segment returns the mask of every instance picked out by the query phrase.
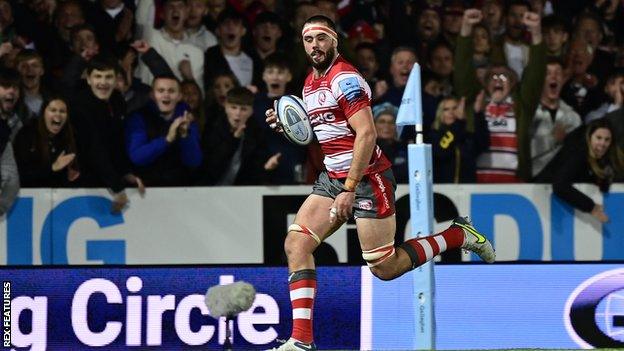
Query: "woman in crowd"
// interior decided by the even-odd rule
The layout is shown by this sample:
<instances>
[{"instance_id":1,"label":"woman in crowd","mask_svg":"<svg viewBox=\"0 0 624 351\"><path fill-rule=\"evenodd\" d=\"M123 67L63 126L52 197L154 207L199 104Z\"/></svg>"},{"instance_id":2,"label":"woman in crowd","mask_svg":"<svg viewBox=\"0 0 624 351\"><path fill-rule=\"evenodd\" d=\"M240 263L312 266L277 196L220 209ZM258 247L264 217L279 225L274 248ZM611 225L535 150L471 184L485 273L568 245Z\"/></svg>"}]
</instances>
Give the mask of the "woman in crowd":
<instances>
[{"instance_id":1,"label":"woman in crowd","mask_svg":"<svg viewBox=\"0 0 624 351\"><path fill-rule=\"evenodd\" d=\"M603 224L609 220L603 205L595 203L592 199L574 187L572 183L592 183L598 186L601 192L606 193L612 183L615 176L621 175L624 170L624 153L617 146L615 134L609 120L603 118L592 122L588 126L579 128L570 134L566 140L566 144L558 155L547 167L543 174L547 177L552 174L553 193L560 198L575 208L589 213Z\"/></svg>"},{"instance_id":2,"label":"woman in crowd","mask_svg":"<svg viewBox=\"0 0 624 351\"><path fill-rule=\"evenodd\" d=\"M73 185L80 174L78 170L76 155L76 148L73 130L69 122L69 118L67 101L60 97L54 97L43 103L40 118L30 120L19 132L14 143L15 147L15 155L22 187L64 187Z\"/></svg>"},{"instance_id":3,"label":"woman in crowd","mask_svg":"<svg viewBox=\"0 0 624 351\"><path fill-rule=\"evenodd\" d=\"M475 131L467 130L464 105L465 101L464 97L460 100L452 97L445 98L439 103L435 119L429 137L432 147L434 171L434 183L476 183L476 159L478 155L489 147L489 131L482 110L484 93L480 93L475 104Z\"/></svg>"}]
</instances>

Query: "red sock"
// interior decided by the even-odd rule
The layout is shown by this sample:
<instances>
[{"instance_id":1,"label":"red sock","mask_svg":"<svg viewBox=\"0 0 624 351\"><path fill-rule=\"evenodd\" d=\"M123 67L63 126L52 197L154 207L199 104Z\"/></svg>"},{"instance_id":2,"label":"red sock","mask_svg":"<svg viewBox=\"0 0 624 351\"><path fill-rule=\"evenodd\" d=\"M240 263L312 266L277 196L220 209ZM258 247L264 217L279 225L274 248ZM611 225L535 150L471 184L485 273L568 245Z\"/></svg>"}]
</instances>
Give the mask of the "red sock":
<instances>
[{"instance_id":1,"label":"red sock","mask_svg":"<svg viewBox=\"0 0 624 351\"><path fill-rule=\"evenodd\" d=\"M438 234L426 237L410 239L403 243L401 246L408 254L412 261L412 268L418 267L441 253L451 249L460 248L464 242L464 234L463 229L456 227L451 227Z\"/></svg>"},{"instance_id":2,"label":"red sock","mask_svg":"<svg viewBox=\"0 0 624 351\"><path fill-rule=\"evenodd\" d=\"M304 343L309 344L313 342L313 307L317 284L315 270L311 269L307 269L294 272L289 276L289 286L293 315L293 327L291 337Z\"/></svg>"}]
</instances>

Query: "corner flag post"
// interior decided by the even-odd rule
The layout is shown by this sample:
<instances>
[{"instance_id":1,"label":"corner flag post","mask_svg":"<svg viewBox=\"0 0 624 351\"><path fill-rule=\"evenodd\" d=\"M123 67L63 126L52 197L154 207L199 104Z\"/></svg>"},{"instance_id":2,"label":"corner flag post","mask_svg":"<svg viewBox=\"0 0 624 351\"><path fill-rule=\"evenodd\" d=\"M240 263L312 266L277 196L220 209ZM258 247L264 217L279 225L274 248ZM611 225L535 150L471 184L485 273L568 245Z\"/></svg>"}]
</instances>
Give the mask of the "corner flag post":
<instances>
[{"instance_id":1,"label":"corner flag post","mask_svg":"<svg viewBox=\"0 0 624 351\"><path fill-rule=\"evenodd\" d=\"M411 235L405 239L428 236L433 232L433 203L432 156L431 145L424 143L423 138L422 98L421 93L420 65L415 63L409 76L397 117L397 126L415 125L416 133L416 140L414 144L408 145L408 161L410 200ZM435 349L435 322L434 311L435 283L433 267L435 263L431 261L413 270L412 275L414 286L415 339L414 349L421 350L430 350Z\"/></svg>"}]
</instances>

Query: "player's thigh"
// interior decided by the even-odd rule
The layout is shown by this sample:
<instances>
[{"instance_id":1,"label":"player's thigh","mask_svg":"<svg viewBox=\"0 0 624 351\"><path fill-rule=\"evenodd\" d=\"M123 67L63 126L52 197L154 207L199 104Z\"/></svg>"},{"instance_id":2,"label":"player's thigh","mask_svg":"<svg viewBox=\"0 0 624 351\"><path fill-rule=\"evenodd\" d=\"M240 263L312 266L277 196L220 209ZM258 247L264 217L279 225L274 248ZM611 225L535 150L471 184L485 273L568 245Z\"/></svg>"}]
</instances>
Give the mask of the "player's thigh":
<instances>
[{"instance_id":1,"label":"player's thigh","mask_svg":"<svg viewBox=\"0 0 624 351\"><path fill-rule=\"evenodd\" d=\"M311 194L304 202L297 213L294 223L308 228L318 236L322 242L325 239L341 226L345 222L340 222L332 224L330 222L329 211L334 201L332 198L315 194Z\"/></svg>"},{"instance_id":2,"label":"player's thigh","mask_svg":"<svg viewBox=\"0 0 624 351\"><path fill-rule=\"evenodd\" d=\"M396 216L392 215L384 218L357 218L356 223L358 236L362 250L365 251L372 250L386 245L394 241L396 229Z\"/></svg>"}]
</instances>

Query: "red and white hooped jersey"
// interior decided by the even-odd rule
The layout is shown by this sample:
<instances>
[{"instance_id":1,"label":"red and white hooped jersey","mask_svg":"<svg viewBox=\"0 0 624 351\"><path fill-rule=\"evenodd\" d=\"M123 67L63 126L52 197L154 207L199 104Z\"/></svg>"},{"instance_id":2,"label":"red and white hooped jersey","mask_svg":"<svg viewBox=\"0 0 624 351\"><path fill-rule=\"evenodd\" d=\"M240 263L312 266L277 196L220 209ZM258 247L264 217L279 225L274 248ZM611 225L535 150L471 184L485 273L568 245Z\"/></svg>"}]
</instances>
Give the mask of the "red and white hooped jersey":
<instances>
[{"instance_id":1,"label":"red and white hooped jersey","mask_svg":"<svg viewBox=\"0 0 624 351\"><path fill-rule=\"evenodd\" d=\"M355 138L355 131L348 125L348 119L362 108L370 107L371 101L371 89L363 78L355 68L339 55L325 75L315 79L312 71L305 80L303 91L303 98L315 134L319 142L324 155L324 163L330 177L335 178L343 178L347 176L353 156L353 150ZM377 173L390 168L391 164L383 154L380 148L376 145L368 166L363 174Z\"/></svg>"}]
</instances>

